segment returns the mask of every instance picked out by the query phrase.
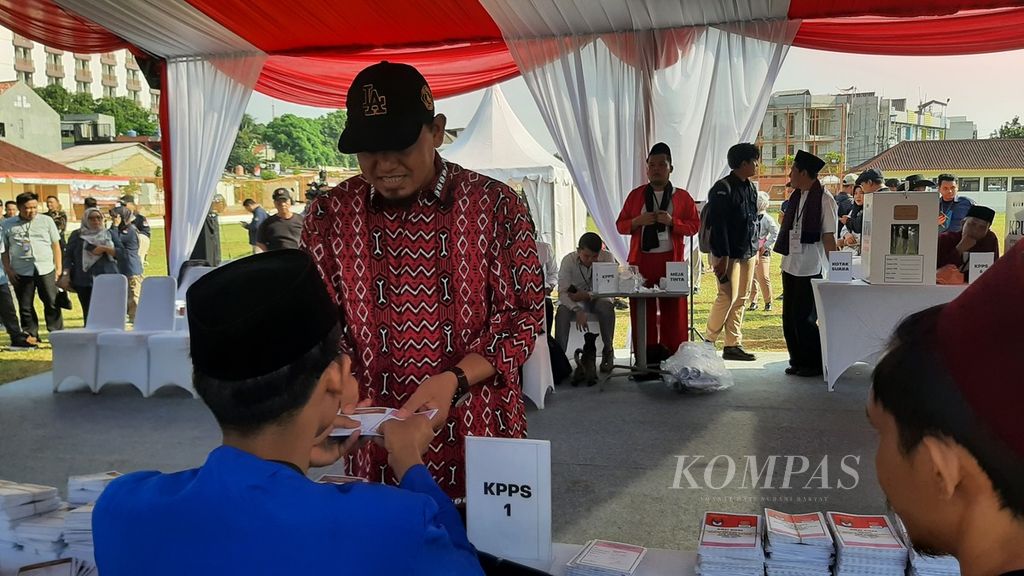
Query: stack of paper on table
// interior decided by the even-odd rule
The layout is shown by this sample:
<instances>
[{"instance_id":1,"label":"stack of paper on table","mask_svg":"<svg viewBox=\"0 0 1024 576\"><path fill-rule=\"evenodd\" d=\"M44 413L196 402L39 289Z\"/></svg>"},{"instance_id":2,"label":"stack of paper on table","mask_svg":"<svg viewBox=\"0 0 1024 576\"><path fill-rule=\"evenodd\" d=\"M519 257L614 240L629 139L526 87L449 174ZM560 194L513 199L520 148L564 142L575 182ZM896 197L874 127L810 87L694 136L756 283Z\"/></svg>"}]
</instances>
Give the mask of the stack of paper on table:
<instances>
[{"instance_id":1,"label":"stack of paper on table","mask_svg":"<svg viewBox=\"0 0 1024 576\"><path fill-rule=\"evenodd\" d=\"M0 549L14 547L17 543L15 532L17 525L26 519L55 511L60 507L60 502L56 488L24 483L18 483L0 480Z\"/></svg>"},{"instance_id":2,"label":"stack of paper on table","mask_svg":"<svg viewBox=\"0 0 1024 576\"><path fill-rule=\"evenodd\" d=\"M711 512L706 512L703 519L698 548L697 573L702 576L760 576L764 574L764 552L762 544L762 528L760 516Z\"/></svg>"},{"instance_id":3,"label":"stack of paper on table","mask_svg":"<svg viewBox=\"0 0 1024 576\"><path fill-rule=\"evenodd\" d=\"M74 558L68 558L38 563L34 563L30 565L22 566L18 573L18 576L98 576L98 571L95 566Z\"/></svg>"},{"instance_id":4,"label":"stack of paper on table","mask_svg":"<svg viewBox=\"0 0 1024 576\"><path fill-rule=\"evenodd\" d=\"M960 576L960 567L957 559L951 555L934 556L922 554L914 550L912 542L904 524L899 516L895 516L893 522L895 529L909 550L909 557L911 568L909 572L909 576Z\"/></svg>"},{"instance_id":5,"label":"stack of paper on table","mask_svg":"<svg viewBox=\"0 0 1024 576\"><path fill-rule=\"evenodd\" d=\"M567 576L629 576L633 575L641 563L647 551L644 547L628 544L601 540L592 540L585 545L579 554L567 563Z\"/></svg>"},{"instance_id":6,"label":"stack of paper on table","mask_svg":"<svg viewBox=\"0 0 1024 576\"><path fill-rule=\"evenodd\" d=\"M833 512L828 512L826 516L836 541L837 553L835 576L859 576L863 575L878 576L903 576L908 558L907 548L897 535L889 519L883 515L858 515Z\"/></svg>"},{"instance_id":7,"label":"stack of paper on table","mask_svg":"<svg viewBox=\"0 0 1024 576\"><path fill-rule=\"evenodd\" d=\"M789 514L765 508L765 547L767 576L830 576L831 572L830 568L834 557L834 544L823 514L819 512L803 514Z\"/></svg>"},{"instance_id":8,"label":"stack of paper on table","mask_svg":"<svg viewBox=\"0 0 1024 576\"><path fill-rule=\"evenodd\" d=\"M85 475L73 476L69 477L68 484L68 496L67 500L70 504L77 505L90 504L95 503L99 496L110 482L122 475L118 472L114 471L105 472Z\"/></svg>"},{"instance_id":9,"label":"stack of paper on table","mask_svg":"<svg viewBox=\"0 0 1024 576\"><path fill-rule=\"evenodd\" d=\"M92 525L93 505L89 504L70 510L65 516L64 539L68 546L65 555L79 559L91 564L95 564Z\"/></svg>"},{"instance_id":10,"label":"stack of paper on table","mask_svg":"<svg viewBox=\"0 0 1024 576\"><path fill-rule=\"evenodd\" d=\"M389 420L397 419L396 414L399 409L380 407L364 407L356 409L354 414L350 415L341 414L359 422L360 424L359 430L361 436L377 436L381 435L379 428L381 424ZM348 436L352 434L356 429L342 428L337 428L332 431L331 436L335 437ZM437 409L432 410L417 412L416 414L432 418L437 414Z\"/></svg>"},{"instance_id":11,"label":"stack of paper on table","mask_svg":"<svg viewBox=\"0 0 1024 576\"><path fill-rule=\"evenodd\" d=\"M68 509L64 507L42 515L29 517L19 521L14 530L15 540L17 544L27 550L33 550L42 555L59 554L63 552L66 547L66 543L63 538Z\"/></svg>"}]
</instances>

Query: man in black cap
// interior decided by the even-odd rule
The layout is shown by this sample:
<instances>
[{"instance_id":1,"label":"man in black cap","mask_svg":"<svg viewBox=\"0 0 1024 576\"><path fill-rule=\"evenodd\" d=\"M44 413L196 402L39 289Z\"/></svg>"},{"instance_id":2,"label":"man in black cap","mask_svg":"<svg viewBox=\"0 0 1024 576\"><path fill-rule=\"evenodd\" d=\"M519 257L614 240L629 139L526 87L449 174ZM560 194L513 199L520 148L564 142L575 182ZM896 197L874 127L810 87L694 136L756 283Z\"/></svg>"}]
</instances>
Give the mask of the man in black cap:
<instances>
[{"instance_id":1,"label":"man in black cap","mask_svg":"<svg viewBox=\"0 0 1024 576\"><path fill-rule=\"evenodd\" d=\"M822 188L817 176L826 163L814 155L799 149L790 172L790 180L796 189L784 217L774 251L782 254L783 306L783 328L790 359L786 373L805 377L818 376L823 373L821 346L811 280L822 276L828 267L827 253L837 249L836 240L837 207L833 197Z\"/></svg>"},{"instance_id":2,"label":"man in black cap","mask_svg":"<svg viewBox=\"0 0 1024 576\"><path fill-rule=\"evenodd\" d=\"M445 116L436 114L432 93L424 77L412 66L382 61L359 72L347 93L347 122L339 141L339 151L356 155L362 173L316 199L309 209L302 237L303 247L314 257L323 281L348 322L341 350L355 377L346 379L348 394L411 413L421 408L437 408L435 426L439 431L427 455L432 473L450 498L464 498L464 438L468 435L520 438L527 432L519 372L543 327L543 278L527 207L509 186L441 159L436 150L444 138ZM349 460L350 471L375 481L396 482L384 451L371 443Z\"/></svg>"},{"instance_id":3,"label":"man in black cap","mask_svg":"<svg viewBox=\"0 0 1024 576\"><path fill-rule=\"evenodd\" d=\"M285 188L277 188L271 196L277 213L266 218L259 226L257 234L257 248L264 252L274 250L299 248L304 220L303 215L292 211L292 199L289 190Z\"/></svg>"},{"instance_id":4,"label":"man in black cap","mask_svg":"<svg viewBox=\"0 0 1024 576\"><path fill-rule=\"evenodd\" d=\"M940 234L944 232L959 232L966 216L971 207L975 205L974 201L970 198L958 196L956 178L953 174L944 173L938 176L938 188L940 195L938 224Z\"/></svg>"},{"instance_id":5,"label":"man in black cap","mask_svg":"<svg viewBox=\"0 0 1024 576\"><path fill-rule=\"evenodd\" d=\"M329 435L337 428L358 428L358 423L338 413L356 408L342 405L344 388L337 344L341 336L337 307L328 294L311 258L300 250L281 250L241 259L214 270L196 282L186 293L195 388L222 428L223 444L211 452L202 467L164 475L154 471L130 473L109 484L92 512L97 568L106 576L202 574L482 574L479 563L455 507L431 478L421 458L434 434L429 422L423 415L388 421L381 426L382 447L401 484L396 488L361 482L313 481L306 476L310 468L332 465L359 441L358 429L341 443ZM265 344L258 355L249 355L237 347L257 333ZM276 293L292 295L293 314L276 314Z\"/></svg>"},{"instance_id":6,"label":"man in black cap","mask_svg":"<svg viewBox=\"0 0 1024 576\"><path fill-rule=\"evenodd\" d=\"M885 180L881 171L873 168L870 168L861 173L857 178L855 183L855 187L859 188L862 194L870 194L882 190ZM854 200L854 204L847 216L840 216L840 232L844 225L848 232L859 236L862 232L863 222L863 195L859 203L855 194Z\"/></svg>"},{"instance_id":7,"label":"man in black cap","mask_svg":"<svg viewBox=\"0 0 1024 576\"><path fill-rule=\"evenodd\" d=\"M969 278L969 253L993 253L995 258L999 258L999 245L998 238L990 229L996 212L988 207L975 205L970 207L963 221L961 232L946 232L939 235L937 253L937 281L942 284L964 284Z\"/></svg>"}]
</instances>

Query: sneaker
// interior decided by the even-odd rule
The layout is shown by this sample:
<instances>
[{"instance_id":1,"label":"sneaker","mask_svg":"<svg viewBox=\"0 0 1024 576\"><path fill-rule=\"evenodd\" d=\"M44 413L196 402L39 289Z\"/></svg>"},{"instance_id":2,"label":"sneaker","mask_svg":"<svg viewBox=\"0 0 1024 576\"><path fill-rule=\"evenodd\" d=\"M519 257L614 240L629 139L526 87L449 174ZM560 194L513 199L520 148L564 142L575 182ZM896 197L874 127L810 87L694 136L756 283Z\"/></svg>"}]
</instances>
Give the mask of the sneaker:
<instances>
[{"instance_id":1,"label":"sneaker","mask_svg":"<svg viewBox=\"0 0 1024 576\"><path fill-rule=\"evenodd\" d=\"M764 311L771 311L772 309L772 305L770 301L769 301L765 303L764 307Z\"/></svg>"},{"instance_id":2,"label":"sneaker","mask_svg":"<svg viewBox=\"0 0 1024 576\"><path fill-rule=\"evenodd\" d=\"M790 375L798 375L801 369L798 368L793 366L790 366L785 369L785 374Z\"/></svg>"},{"instance_id":3,"label":"sneaker","mask_svg":"<svg viewBox=\"0 0 1024 576\"><path fill-rule=\"evenodd\" d=\"M600 372L606 374L612 372L614 365L614 361L615 359L613 355L604 355L599 368Z\"/></svg>"},{"instance_id":4,"label":"sneaker","mask_svg":"<svg viewBox=\"0 0 1024 576\"><path fill-rule=\"evenodd\" d=\"M746 361L752 361L756 360L756 356L743 350L741 346L726 346L723 350L722 358L725 360Z\"/></svg>"},{"instance_id":5,"label":"sneaker","mask_svg":"<svg viewBox=\"0 0 1024 576\"><path fill-rule=\"evenodd\" d=\"M757 306L756 302L751 302L751 303L747 309L749 311L755 311L757 310Z\"/></svg>"}]
</instances>

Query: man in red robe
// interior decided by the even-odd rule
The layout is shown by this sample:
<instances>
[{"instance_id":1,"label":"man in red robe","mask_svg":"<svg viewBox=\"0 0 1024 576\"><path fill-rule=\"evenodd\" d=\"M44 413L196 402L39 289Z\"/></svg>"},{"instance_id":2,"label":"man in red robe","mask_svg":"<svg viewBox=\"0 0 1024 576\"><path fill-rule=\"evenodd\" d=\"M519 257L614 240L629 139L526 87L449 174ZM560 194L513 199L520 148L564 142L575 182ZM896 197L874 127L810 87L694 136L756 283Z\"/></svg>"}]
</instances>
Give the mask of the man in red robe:
<instances>
[{"instance_id":1,"label":"man in red robe","mask_svg":"<svg viewBox=\"0 0 1024 576\"><path fill-rule=\"evenodd\" d=\"M356 153L362 174L344 182L310 205L301 243L312 256L346 323L341 360L345 372L355 375L347 384L347 407L370 397L374 405L401 408L408 413L436 407L435 427L438 432L425 457L429 472L452 499L464 498L464 437L468 435L522 438L526 433L519 369L530 354L543 325L543 279L526 206L509 186L443 160L436 151L444 136L445 116L435 115L432 94L424 78L412 66L383 62L360 71L349 91L347 101L348 120L339 142L341 153ZM395 483L383 448L369 443L348 461L351 473L376 481Z\"/></svg>"},{"instance_id":2,"label":"man in red robe","mask_svg":"<svg viewBox=\"0 0 1024 576\"><path fill-rule=\"evenodd\" d=\"M638 187L630 192L617 220L618 233L631 236L628 263L637 266L648 286L656 286L665 275L667 262L683 262L686 258L685 237L697 234L700 222L694 201L686 190L673 187L669 179L672 170L671 151L665 143L658 143L652 147L647 160L648 183ZM649 349L659 344L670 354L674 353L682 342L688 340L687 302L685 298L660 298L647 304L647 335L638 335L636 331L636 306L630 306L634 338L645 338Z\"/></svg>"}]
</instances>

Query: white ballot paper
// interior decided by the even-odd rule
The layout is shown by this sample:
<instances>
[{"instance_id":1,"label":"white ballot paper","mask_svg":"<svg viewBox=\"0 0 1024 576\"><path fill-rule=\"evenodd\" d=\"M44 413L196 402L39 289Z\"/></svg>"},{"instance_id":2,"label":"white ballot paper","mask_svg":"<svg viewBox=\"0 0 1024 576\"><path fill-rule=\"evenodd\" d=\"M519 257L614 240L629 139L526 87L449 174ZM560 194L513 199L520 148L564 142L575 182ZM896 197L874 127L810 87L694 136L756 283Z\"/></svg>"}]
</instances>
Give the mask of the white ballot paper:
<instances>
[{"instance_id":1,"label":"white ballot paper","mask_svg":"<svg viewBox=\"0 0 1024 576\"><path fill-rule=\"evenodd\" d=\"M586 544L581 552L568 563L568 574L577 575L594 574L621 575L626 576L634 574L636 570L648 550L641 546L602 540L593 540Z\"/></svg>"},{"instance_id":2,"label":"white ballot paper","mask_svg":"<svg viewBox=\"0 0 1024 576\"><path fill-rule=\"evenodd\" d=\"M379 429L380 425L389 420L395 420L398 409L381 407L365 407L356 409L354 414L346 416L361 423L359 429L361 436L381 436ZM334 437L350 436L357 428L335 428L330 435ZM431 419L437 414L438 409L416 412L417 416L421 415Z\"/></svg>"}]
</instances>

